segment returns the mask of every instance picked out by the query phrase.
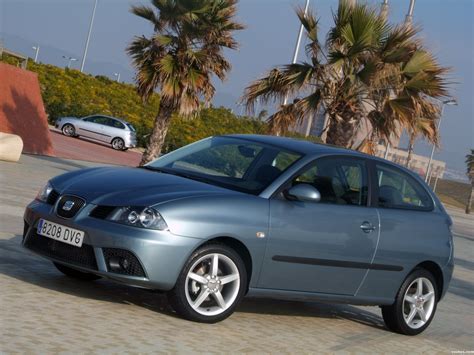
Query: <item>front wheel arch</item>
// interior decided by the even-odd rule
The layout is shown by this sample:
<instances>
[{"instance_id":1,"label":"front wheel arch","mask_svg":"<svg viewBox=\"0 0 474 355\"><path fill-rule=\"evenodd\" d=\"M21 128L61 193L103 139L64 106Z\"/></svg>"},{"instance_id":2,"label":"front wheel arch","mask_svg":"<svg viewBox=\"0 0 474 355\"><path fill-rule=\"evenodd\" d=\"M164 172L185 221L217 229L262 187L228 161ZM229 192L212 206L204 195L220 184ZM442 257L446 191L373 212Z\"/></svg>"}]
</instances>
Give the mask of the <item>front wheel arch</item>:
<instances>
[{"instance_id":1,"label":"front wheel arch","mask_svg":"<svg viewBox=\"0 0 474 355\"><path fill-rule=\"evenodd\" d=\"M75 126L73 126L75 125L69 122L67 122L65 123L61 126L61 131L64 135L64 131L63 131L65 126L71 126L73 128L74 132L71 136L72 137L78 136L77 135L77 131Z\"/></svg>"},{"instance_id":2,"label":"front wheel arch","mask_svg":"<svg viewBox=\"0 0 474 355\"><path fill-rule=\"evenodd\" d=\"M237 252L242 259L244 263L246 271L247 277L246 294L249 288L250 282L252 276L253 264L251 255L246 245L239 240L235 238L226 236L218 236L220 237L215 237L211 239L206 240L202 243L197 246L190 254L191 255L197 250L202 247L208 244L213 244L218 243L223 244L231 248Z\"/></svg>"}]
</instances>

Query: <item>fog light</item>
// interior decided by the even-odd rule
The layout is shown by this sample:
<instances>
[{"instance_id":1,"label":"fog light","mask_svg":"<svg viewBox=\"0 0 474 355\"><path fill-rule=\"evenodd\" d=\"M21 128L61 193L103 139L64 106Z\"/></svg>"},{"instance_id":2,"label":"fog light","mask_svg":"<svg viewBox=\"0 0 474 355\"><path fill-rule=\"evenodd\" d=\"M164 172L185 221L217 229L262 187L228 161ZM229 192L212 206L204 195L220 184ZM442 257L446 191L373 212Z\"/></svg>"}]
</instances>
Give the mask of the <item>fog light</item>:
<instances>
[{"instance_id":1,"label":"fog light","mask_svg":"<svg viewBox=\"0 0 474 355\"><path fill-rule=\"evenodd\" d=\"M121 259L123 258L115 257L110 257L108 261L109 269L112 271L117 271L121 270Z\"/></svg>"},{"instance_id":2,"label":"fog light","mask_svg":"<svg viewBox=\"0 0 474 355\"><path fill-rule=\"evenodd\" d=\"M108 260L108 264L110 271L116 271L114 272L123 271L127 271L130 265L130 261L126 258L122 257L112 257Z\"/></svg>"}]
</instances>

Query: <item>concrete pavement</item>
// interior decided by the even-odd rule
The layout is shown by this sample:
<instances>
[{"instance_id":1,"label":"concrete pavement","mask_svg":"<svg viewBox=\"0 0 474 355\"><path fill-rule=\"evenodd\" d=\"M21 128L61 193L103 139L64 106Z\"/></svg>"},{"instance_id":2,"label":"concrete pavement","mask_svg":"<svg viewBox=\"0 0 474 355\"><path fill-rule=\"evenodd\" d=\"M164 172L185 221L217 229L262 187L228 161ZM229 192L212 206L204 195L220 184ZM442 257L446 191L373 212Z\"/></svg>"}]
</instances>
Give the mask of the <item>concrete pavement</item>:
<instances>
[{"instance_id":1,"label":"concrete pavement","mask_svg":"<svg viewBox=\"0 0 474 355\"><path fill-rule=\"evenodd\" d=\"M455 221L455 248L456 266L453 281L446 297L439 305L436 317L430 327L421 336L407 337L386 331L378 307L358 307L317 303L303 303L269 300L245 299L234 315L224 322L212 325L206 325L185 321L177 317L169 308L164 295L154 292L131 288L102 280L91 283L74 281L60 274L49 262L26 251L20 245L22 229L22 216L25 205L34 197L37 191L50 177L68 171L94 165L87 162L23 155L19 164L0 162L0 353L101 353L200 352L297 353L334 352L443 353L474 350L474 218L455 210L450 211Z\"/></svg>"}]
</instances>

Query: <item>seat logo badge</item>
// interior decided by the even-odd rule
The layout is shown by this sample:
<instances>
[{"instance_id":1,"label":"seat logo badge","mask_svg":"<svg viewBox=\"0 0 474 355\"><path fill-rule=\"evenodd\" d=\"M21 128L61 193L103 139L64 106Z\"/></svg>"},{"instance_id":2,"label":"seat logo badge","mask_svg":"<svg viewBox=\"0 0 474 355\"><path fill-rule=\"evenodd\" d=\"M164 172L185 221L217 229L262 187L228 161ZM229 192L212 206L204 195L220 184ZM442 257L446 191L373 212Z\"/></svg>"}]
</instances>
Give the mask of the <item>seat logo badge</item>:
<instances>
[{"instance_id":1,"label":"seat logo badge","mask_svg":"<svg viewBox=\"0 0 474 355\"><path fill-rule=\"evenodd\" d=\"M265 238L265 233L263 232L257 232L256 235L257 238Z\"/></svg>"},{"instance_id":2,"label":"seat logo badge","mask_svg":"<svg viewBox=\"0 0 474 355\"><path fill-rule=\"evenodd\" d=\"M62 208L65 211L70 211L73 207L75 203L73 202L75 201L69 201L69 200L65 202Z\"/></svg>"}]
</instances>

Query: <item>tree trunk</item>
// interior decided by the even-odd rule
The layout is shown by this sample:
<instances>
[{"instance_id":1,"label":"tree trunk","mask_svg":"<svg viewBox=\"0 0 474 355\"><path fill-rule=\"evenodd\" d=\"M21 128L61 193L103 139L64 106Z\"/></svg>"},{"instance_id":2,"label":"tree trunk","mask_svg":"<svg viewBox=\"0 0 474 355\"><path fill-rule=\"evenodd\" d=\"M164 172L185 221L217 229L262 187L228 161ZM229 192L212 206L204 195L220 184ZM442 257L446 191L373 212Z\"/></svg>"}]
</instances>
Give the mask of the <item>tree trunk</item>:
<instances>
[{"instance_id":1,"label":"tree trunk","mask_svg":"<svg viewBox=\"0 0 474 355\"><path fill-rule=\"evenodd\" d=\"M155 119L154 126L151 134L149 138L149 142L140 162L140 167L147 163L159 156L164 143L171 119L173 111L172 105L162 101L157 115Z\"/></svg>"},{"instance_id":2,"label":"tree trunk","mask_svg":"<svg viewBox=\"0 0 474 355\"><path fill-rule=\"evenodd\" d=\"M410 163L412 158L414 147L415 140L415 136L414 134L410 134L408 150L408 154L407 159L405 165L408 168L410 168Z\"/></svg>"},{"instance_id":3,"label":"tree trunk","mask_svg":"<svg viewBox=\"0 0 474 355\"><path fill-rule=\"evenodd\" d=\"M352 123L342 120L337 122L334 120L330 120L329 127L327 131L326 139L326 143L329 144L338 146L346 148L350 148L349 145L353 136L354 132L354 127Z\"/></svg>"},{"instance_id":4,"label":"tree trunk","mask_svg":"<svg viewBox=\"0 0 474 355\"><path fill-rule=\"evenodd\" d=\"M470 214L471 210L471 207L474 196L474 181L472 181L471 184L471 190L466 207L466 211L465 209L466 214Z\"/></svg>"}]
</instances>

